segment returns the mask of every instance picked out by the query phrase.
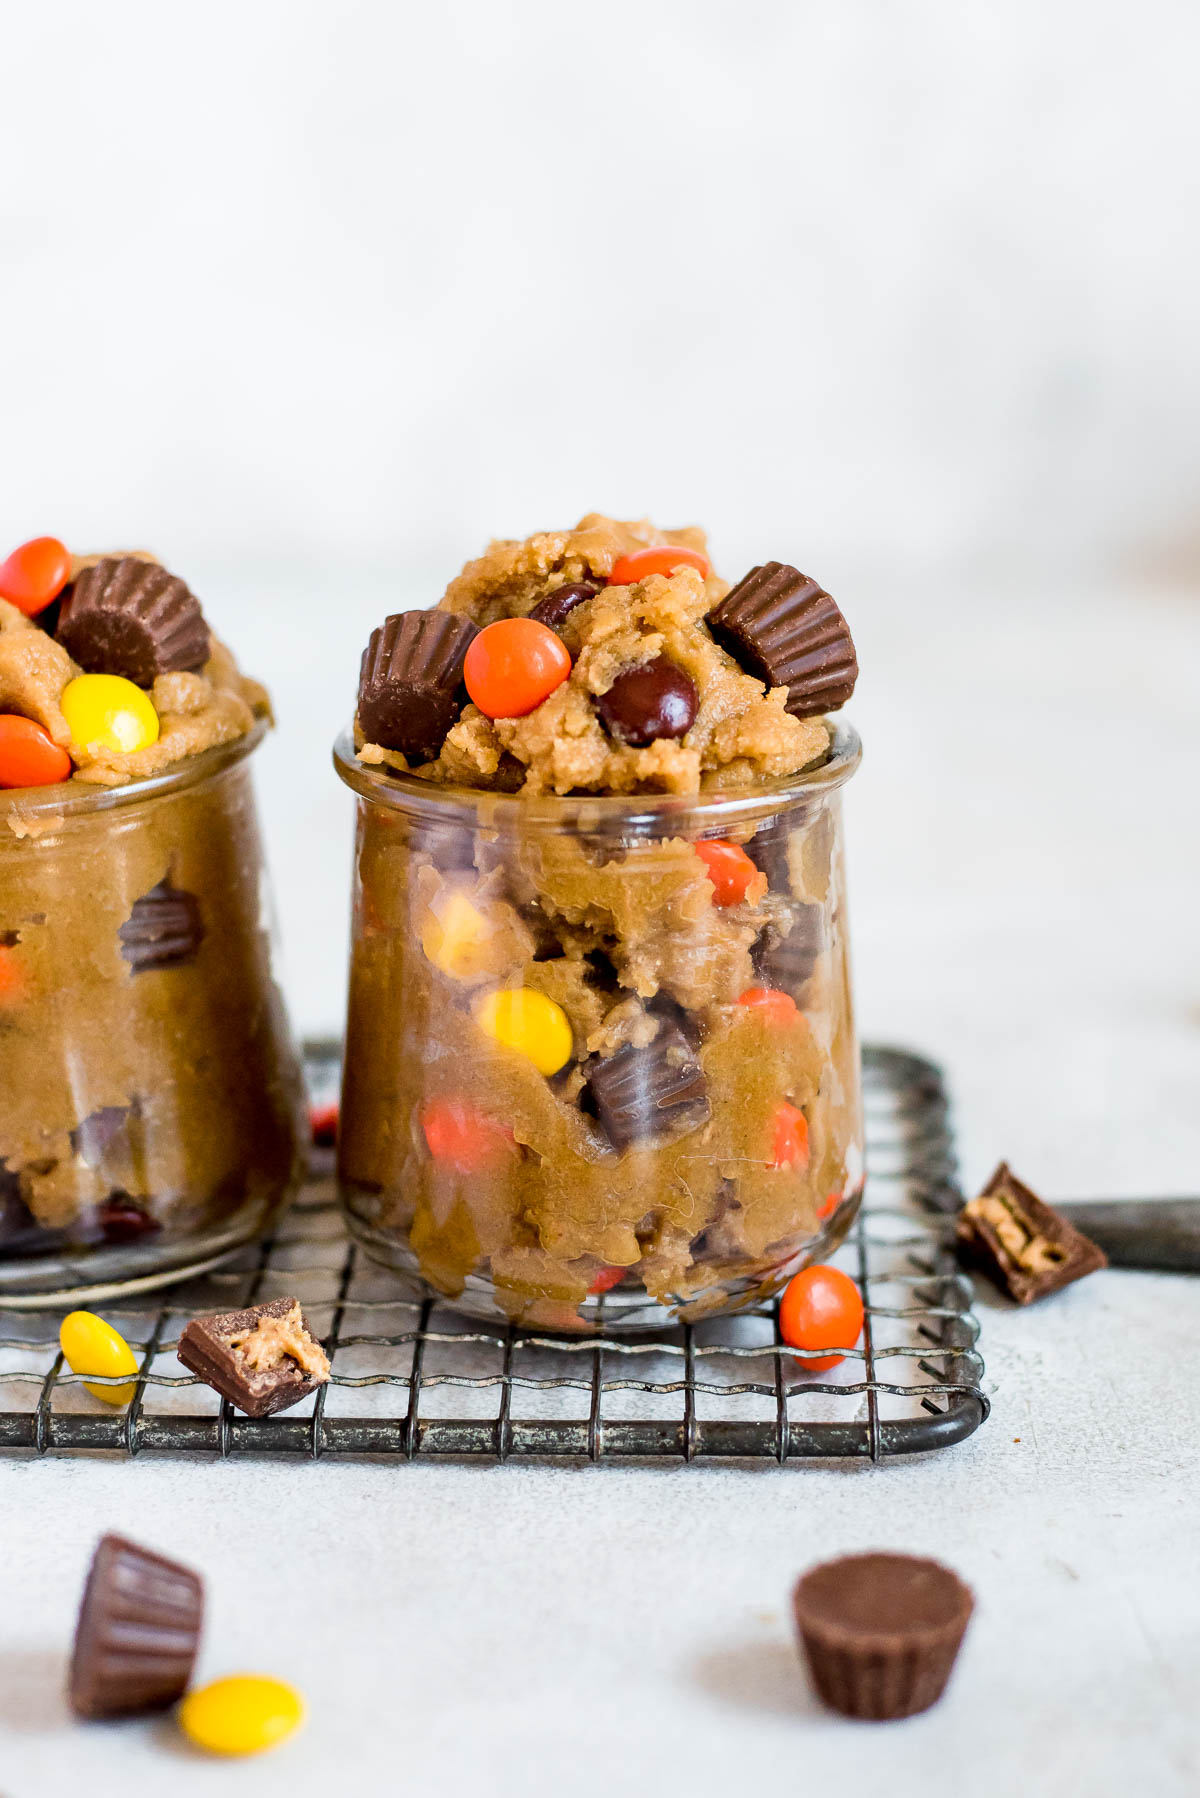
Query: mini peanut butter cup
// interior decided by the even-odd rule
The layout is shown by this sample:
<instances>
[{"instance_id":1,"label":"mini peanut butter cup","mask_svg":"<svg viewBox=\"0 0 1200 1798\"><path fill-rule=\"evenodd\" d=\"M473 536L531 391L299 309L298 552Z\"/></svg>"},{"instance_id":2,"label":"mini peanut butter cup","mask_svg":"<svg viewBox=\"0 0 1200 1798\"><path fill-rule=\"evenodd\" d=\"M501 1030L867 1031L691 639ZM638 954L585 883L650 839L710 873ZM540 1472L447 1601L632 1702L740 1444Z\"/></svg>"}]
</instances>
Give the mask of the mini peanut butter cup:
<instances>
[{"instance_id":1,"label":"mini peanut butter cup","mask_svg":"<svg viewBox=\"0 0 1200 1798\"><path fill-rule=\"evenodd\" d=\"M199 902L190 891L173 887L168 878L134 902L130 917L118 930L122 955L136 973L182 965L194 959L203 939Z\"/></svg>"},{"instance_id":2,"label":"mini peanut butter cup","mask_svg":"<svg viewBox=\"0 0 1200 1798\"><path fill-rule=\"evenodd\" d=\"M709 1114L706 1077L695 1058L695 1052L679 1027L670 1024L647 1047L624 1046L613 1055L591 1064L587 1085L589 1097L605 1133L616 1148L625 1149L636 1142L659 1136L686 1124L691 1128L705 1121Z\"/></svg>"},{"instance_id":3,"label":"mini peanut butter cup","mask_svg":"<svg viewBox=\"0 0 1200 1798\"><path fill-rule=\"evenodd\" d=\"M158 564L133 557L103 558L81 572L63 600L56 631L57 639L85 672L117 674L148 689L163 672L200 670L210 657L210 634L198 601L184 582Z\"/></svg>"},{"instance_id":4,"label":"mini peanut butter cup","mask_svg":"<svg viewBox=\"0 0 1200 1798\"><path fill-rule=\"evenodd\" d=\"M365 740L421 761L435 759L464 705L463 666L466 652L478 629L470 620L450 612L435 610L392 615L372 634L362 659L358 699L358 720Z\"/></svg>"},{"instance_id":5,"label":"mini peanut butter cup","mask_svg":"<svg viewBox=\"0 0 1200 1798\"><path fill-rule=\"evenodd\" d=\"M859 668L848 625L835 601L814 581L789 565L772 562L753 568L707 616L712 636L749 672L772 687L788 687L787 710L798 718L818 715L840 708L852 695Z\"/></svg>"},{"instance_id":6,"label":"mini peanut butter cup","mask_svg":"<svg viewBox=\"0 0 1200 1798\"><path fill-rule=\"evenodd\" d=\"M831 1708L847 1716L867 1720L895 1720L924 1711L942 1697L975 1604L970 1589L950 1569L933 1560L893 1553L869 1553L844 1557L813 1568L800 1579L794 1591L794 1612L801 1645L819 1696Z\"/></svg>"},{"instance_id":7,"label":"mini peanut butter cup","mask_svg":"<svg viewBox=\"0 0 1200 1798\"><path fill-rule=\"evenodd\" d=\"M203 1612L203 1587L200 1578L190 1570L116 1535L105 1535L97 1547L87 1579L77 1625L69 1681L69 1701L76 1715L86 1719L116 1718L165 1709L178 1701L186 1690L198 1648Z\"/></svg>"}]
</instances>

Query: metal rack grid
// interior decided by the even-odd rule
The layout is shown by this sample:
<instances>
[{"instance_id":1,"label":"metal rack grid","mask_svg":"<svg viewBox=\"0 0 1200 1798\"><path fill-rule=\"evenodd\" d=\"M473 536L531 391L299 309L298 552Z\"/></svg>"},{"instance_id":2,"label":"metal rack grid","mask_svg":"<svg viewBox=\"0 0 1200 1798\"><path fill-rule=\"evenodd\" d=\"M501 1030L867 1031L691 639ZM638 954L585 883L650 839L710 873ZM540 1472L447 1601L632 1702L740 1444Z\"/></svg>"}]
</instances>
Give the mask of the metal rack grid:
<instances>
[{"instance_id":1,"label":"metal rack grid","mask_svg":"<svg viewBox=\"0 0 1200 1798\"><path fill-rule=\"evenodd\" d=\"M859 1282L868 1303L862 1343L836 1370L806 1376L801 1355L781 1344L773 1305L647 1337L605 1336L566 1340L465 1318L376 1267L348 1240L335 1202L331 1153L316 1151L310 1180L274 1236L218 1269L159 1295L139 1295L102 1307L140 1356L134 1396L122 1410L100 1403L65 1369L56 1345L60 1312L25 1312L18 1331L0 1328L0 1451L303 1455L359 1454L392 1458L564 1458L595 1461L634 1457L669 1463L715 1457L786 1463L811 1458L879 1458L946 1447L969 1436L987 1416L970 1285L953 1256L948 1218L960 1201L944 1085L936 1065L904 1050L868 1047L864 1053L869 1175L863 1209L836 1259ZM188 1316L247 1305L287 1293L297 1294L335 1363L331 1382L294 1411L256 1421L242 1416L180 1368L173 1347ZM316 1044L309 1051L309 1074L318 1095L336 1072L336 1050Z\"/></svg>"}]
</instances>

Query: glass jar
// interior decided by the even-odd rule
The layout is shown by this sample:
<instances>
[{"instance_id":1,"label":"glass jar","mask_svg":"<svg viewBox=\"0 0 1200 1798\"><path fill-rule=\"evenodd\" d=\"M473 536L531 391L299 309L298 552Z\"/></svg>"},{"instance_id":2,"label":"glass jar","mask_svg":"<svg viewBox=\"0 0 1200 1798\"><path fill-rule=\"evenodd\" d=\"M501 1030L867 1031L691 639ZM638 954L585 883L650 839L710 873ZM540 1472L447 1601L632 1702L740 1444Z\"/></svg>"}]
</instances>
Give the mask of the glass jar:
<instances>
[{"instance_id":1,"label":"glass jar","mask_svg":"<svg viewBox=\"0 0 1200 1798\"><path fill-rule=\"evenodd\" d=\"M531 798L444 787L358 763L348 735L336 745L335 767L358 796L351 972L339 1147L339 1185L351 1230L375 1260L414 1276L470 1314L547 1330L642 1329L742 1308L774 1292L803 1265L826 1256L847 1231L862 1190L861 1116L845 917L839 790L861 757L856 733L839 722L825 764L765 789L693 796Z\"/></svg>"},{"instance_id":2,"label":"glass jar","mask_svg":"<svg viewBox=\"0 0 1200 1798\"><path fill-rule=\"evenodd\" d=\"M301 1168L301 1076L281 997L272 979L263 864L249 758L267 730L262 722L245 737L179 764L158 777L117 789L72 785L0 793L0 1306L84 1300L165 1283L203 1269L262 1231L294 1188Z\"/></svg>"}]
</instances>

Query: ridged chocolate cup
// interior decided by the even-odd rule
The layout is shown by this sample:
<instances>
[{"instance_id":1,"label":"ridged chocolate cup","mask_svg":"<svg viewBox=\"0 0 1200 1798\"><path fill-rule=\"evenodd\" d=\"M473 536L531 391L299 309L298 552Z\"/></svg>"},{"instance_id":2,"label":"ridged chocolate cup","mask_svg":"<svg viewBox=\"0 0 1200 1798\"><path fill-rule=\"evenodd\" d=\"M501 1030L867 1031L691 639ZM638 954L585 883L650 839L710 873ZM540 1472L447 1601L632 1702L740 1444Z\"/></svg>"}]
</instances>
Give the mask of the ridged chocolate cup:
<instances>
[{"instance_id":1,"label":"ridged chocolate cup","mask_svg":"<svg viewBox=\"0 0 1200 1798\"><path fill-rule=\"evenodd\" d=\"M707 616L712 636L749 672L773 687L788 687L787 711L797 717L817 716L840 708L852 696L858 673L857 657L848 626L834 599L815 582L791 566L773 562L753 568Z\"/></svg>"},{"instance_id":2,"label":"ridged chocolate cup","mask_svg":"<svg viewBox=\"0 0 1200 1798\"><path fill-rule=\"evenodd\" d=\"M624 1046L613 1055L589 1064L587 1089L597 1115L610 1141L619 1150L667 1132L685 1120L694 1125L708 1115L707 1081L690 1044L678 1025L664 1027L652 1043L644 1047Z\"/></svg>"},{"instance_id":3,"label":"ridged chocolate cup","mask_svg":"<svg viewBox=\"0 0 1200 1798\"><path fill-rule=\"evenodd\" d=\"M179 1701L188 1686L198 1647L203 1615L202 1579L190 1570L116 1535L105 1535L96 1549L85 1587L77 1625L69 1681L69 1701L76 1715L88 1719L114 1718L162 1710Z\"/></svg>"},{"instance_id":4,"label":"ridged chocolate cup","mask_svg":"<svg viewBox=\"0 0 1200 1798\"><path fill-rule=\"evenodd\" d=\"M365 740L420 761L436 758L464 703L463 666L466 652L478 629L470 620L453 613L435 610L392 615L372 634L362 659L358 698L358 721Z\"/></svg>"},{"instance_id":5,"label":"ridged chocolate cup","mask_svg":"<svg viewBox=\"0 0 1200 1798\"><path fill-rule=\"evenodd\" d=\"M936 1561L900 1554L870 1553L845 1557L814 1567L799 1580L794 1592L794 1611L799 1638L816 1690L825 1703L844 1716L881 1722L907 1717L930 1708L944 1692L975 1604L970 1589L950 1569Z\"/></svg>"},{"instance_id":6,"label":"ridged chocolate cup","mask_svg":"<svg viewBox=\"0 0 1200 1798\"><path fill-rule=\"evenodd\" d=\"M122 956L136 973L182 965L194 960L204 936L198 899L190 891L172 886L168 880L164 880L134 902L130 917L118 930Z\"/></svg>"},{"instance_id":7,"label":"ridged chocolate cup","mask_svg":"<svg viewBox=\"0 0 1200 1798\"><path fill-rule=\"evenodd\" d=\"M57 639L85 672L121 675L148 689L158 675L169 672L200 670L209 659L212 641L200 605L186 584L160 565L134 557L103 558L80 573L64 599L56 629Z\"/></svg>"}]
</instances>

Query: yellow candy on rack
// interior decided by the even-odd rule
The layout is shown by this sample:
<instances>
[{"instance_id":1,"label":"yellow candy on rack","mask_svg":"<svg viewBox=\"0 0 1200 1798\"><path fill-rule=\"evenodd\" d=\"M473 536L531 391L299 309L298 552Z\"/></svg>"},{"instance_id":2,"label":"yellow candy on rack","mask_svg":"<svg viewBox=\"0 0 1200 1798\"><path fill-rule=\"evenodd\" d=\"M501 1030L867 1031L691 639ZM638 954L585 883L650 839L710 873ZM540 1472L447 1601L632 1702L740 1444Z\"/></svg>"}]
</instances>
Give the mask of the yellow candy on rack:
<instances>
[{"instance_id":1,"label":"yellow candy on rack","mask_svg":"<svg viewBox=\"0 0 1200 1798\"><path fill-rule=\"evenodd\" d=\"M64 689L60 703L74 742L82 748L131 753L149 746L158 740L160 728L158 715L148 695L131 681L121 676L105 674L83 674L70 681Z\"/></svg>"},{"instance_id":2,"label":"yellow candy on rack","mask_svg":"<svg viewBox=\"0 0 1200 1798\"><path fill-rule=\"evenodd\" d=\"M84 1310L76 1310L67 1315L60 1326L60 1348L73 1373L106 1377L137 1373L138 1365L132 1349L114 1328L99 1316ZM134 1385L104 1386L87 1384L85 1389L108 1405L123 1406L132 1400L135 1389Z\"/></svg>"},{"instance_id":3,"label":"yellow candy on rack","mask_svg":"<svg viewBox=\"0 0 1200 1798\"><path fill-rule=\"evenodd\" d=\"M474 1011L476 1021L484 1032L499 1042L526 1056L547 1077L559 1071L572 1055L573 1033L565 1012L558 1004L537 990L526 988L494 991L479 1001Z\"/></svg>"},{"instance_id":4,"label":"yellow candy on rack","mask_svg":"<svg viewBox=\"0 0 1200 1798\"><path fill-rule=\"evenodd\" d=\"M484 971L481 953L494 933L493 926L462 892L454 892L444 899L436 911L431 910L426 914L421 930L422 947L427 958L444 973L457 980L468 981L476 978Z\"/></svg>"},{"instance_id":5,"label":"yellow candy on rack","mask_svg":"<svg viewBox=\"0 0 1200 1798\"><path fill-rule=\"evenodd\" d=\"M217 1680L186 1695L179 1708L178 1721L184 1733L194 1744L214 1754L229 1756L255 1755L278 1745L298 1728L305 1718L305 1702L293 1686L266 1676L240 1675Z\"/></svg>"}]
</instances>

